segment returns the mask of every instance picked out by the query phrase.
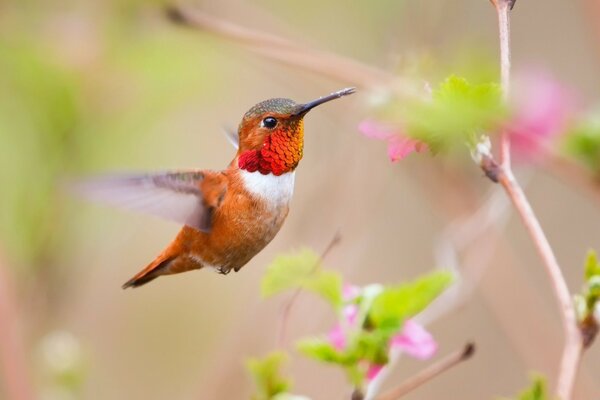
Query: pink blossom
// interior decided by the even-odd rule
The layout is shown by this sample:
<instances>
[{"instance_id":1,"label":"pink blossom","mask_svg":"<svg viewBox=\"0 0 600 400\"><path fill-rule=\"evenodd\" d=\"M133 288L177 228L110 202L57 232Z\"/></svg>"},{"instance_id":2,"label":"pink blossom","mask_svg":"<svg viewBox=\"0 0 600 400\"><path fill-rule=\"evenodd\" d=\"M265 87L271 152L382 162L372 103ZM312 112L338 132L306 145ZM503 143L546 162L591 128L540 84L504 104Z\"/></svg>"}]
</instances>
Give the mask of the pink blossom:
<instances>
[{"instance_id":1,"label":"pink blossom","mask_svg":"<svg viewBox=\"0 0 600 400\"><path fill-rule=\"evenodd\" d=\"M397 126L370 119L366 119L359 124L358 128L361 133L367 137L373 139L384 140L388 142L388 156L393 163L403 159L412 152L422 152L427 150L427 144L407 137Z\"/></svg>"},{"instance_id":2,"label":"pink blossom","mask_svg":"<svg viewBox=\"0 0 600 400\"><path fill-rule=\"evenodd\" d=\"M371 381L375 379L384 367L384 365L375 364L371 364L368 369L367 372L366 376L368 381Z\"/></svg>"},{"instance_id":3,"label":"pink blossom","mask_svg":"<svg viewBox=\"0 0 600 400\"><path fill-rule=\"evenodd\" d=\"M412 320L406 320L401 333L393 337L391 343L391 347L400 349L407 354L417 359L424 360L433 356L437 349L437 344L431 334L424 329L424 327Z\"/></svg>"},{"instance_id":4,"label":"pink blossom","mask_svg":"<svg viewBox=\"0 0 600 400\"><path fill-rule=\"evenodd\" d=\"M346 301L351 301L360 296L361 292L361 288L358 286L353 285L349 284L345 284L343 288L343 294L342 292L343 300Z\"/></svg>"},{"instance_id":5,"label":"pink blossom","mask_svg":"<svg viewBox=\"0 0 600 400\"><path fill-rule=\"evenodd\" d=\"M344 316L346 320L349 325L353 325L355 321L359 311L359 307L355 304L351 304L346 306L345 306L343 310Z\"/></svg>"},{"instance_id":6,"label":"pink blossom","mask_svg":"<svg viewBox=\"0 0 600 400\"><path fill-rule=\"evenodd\" d=\"M336 350L341 351L345 348L346 344L346 338L345 333L341 325L339 323L329 332L328 337L330 342Z\"/></svg>"},{"instance_id":7,"label":"pink blossom","mask_svg":"<svg viewBox=\"0 0 600 400\"><path fill-rule=\"evenodd\" d=\"M552 140L565 131L566 126L574 108L574 103L572 94L549 75L545 73L535 72L521 75L516 81L510 98L513 116L505 128L510 134L515 150L525 157L533 157L542 155Z\"/></svg>"},{"instance_id":8,"label":"pink blossom","mask_svg":"<svg viewBox=\"0 0 600 400\"><path fill-rule=\"evenodd\" d=\"M328 336L330 343L339 351L343 350L346 345L346 333L343 328L343 323L339 323L334 326L334 328L329 332ZM344 307L342 311L345 325L352 326L356 320L359 310L358 306L355 304L351 304Z\"/></svg>"}]
</instances>

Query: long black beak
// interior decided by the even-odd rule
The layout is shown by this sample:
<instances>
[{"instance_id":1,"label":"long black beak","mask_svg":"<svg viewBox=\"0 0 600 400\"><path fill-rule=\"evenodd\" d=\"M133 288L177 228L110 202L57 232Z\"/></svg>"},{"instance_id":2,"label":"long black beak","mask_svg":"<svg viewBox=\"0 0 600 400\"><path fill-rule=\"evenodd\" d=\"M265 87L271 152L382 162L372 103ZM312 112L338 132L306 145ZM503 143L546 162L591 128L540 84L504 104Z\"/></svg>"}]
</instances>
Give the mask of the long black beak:
<instances>
[{"instance_id":1,"label":"long black beak","mask_svg":"<svg viewBox=\"0 0 600 400\"><path fill-rule=\"evenodd\" d=\"M303 115L315 107L332 100L337 99L341 97L355 93L356 89L357 88L352 87L346 88L335 92L328 95L312 101L304 104L299 105L298 111L294 115Z\"/></svg>"}]
</instances>

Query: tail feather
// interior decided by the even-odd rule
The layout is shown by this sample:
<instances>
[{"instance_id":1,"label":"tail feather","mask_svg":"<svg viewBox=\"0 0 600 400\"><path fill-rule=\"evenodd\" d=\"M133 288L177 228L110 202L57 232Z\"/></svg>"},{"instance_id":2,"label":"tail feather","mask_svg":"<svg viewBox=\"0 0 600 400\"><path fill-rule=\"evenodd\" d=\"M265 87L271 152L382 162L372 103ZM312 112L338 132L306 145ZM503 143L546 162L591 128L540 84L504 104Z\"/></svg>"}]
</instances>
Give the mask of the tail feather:
<instances>
[{"instance_id":1,"label":"tail feather","mask_svg":"<svg viewBox=\"0 0 600 400\"><path fill-rule=\"evenodd\" d=\"M124 290L131 287L134 288L141 286L155 279L159 276L163 274L165 270L174 259L170 257L165 257L161 255L158 257L145 268L121 286Z\"/></svg>"}]
</instances>

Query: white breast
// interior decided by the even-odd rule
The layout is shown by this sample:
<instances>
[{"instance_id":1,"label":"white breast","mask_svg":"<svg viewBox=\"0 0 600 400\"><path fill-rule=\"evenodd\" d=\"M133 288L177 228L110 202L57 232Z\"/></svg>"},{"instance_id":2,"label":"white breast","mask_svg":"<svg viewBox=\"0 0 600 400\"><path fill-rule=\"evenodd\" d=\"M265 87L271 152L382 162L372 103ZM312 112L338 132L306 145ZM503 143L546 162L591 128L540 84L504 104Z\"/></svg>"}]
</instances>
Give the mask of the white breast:
<instances>
[{"instance_id":1,"label":"white breast","mask_svg":"<svg viewBox=\"0 0 600 400\"><path fill-rule=\"evenodd\" d=\"M290 200L293 194L295 176L295 172L289 172L278 176L271 174L264 175L259 172L249 172L241 169L240 173L246 189L251 193L257 196L271 204L276 205L287 204Z\"/></svg>"}]
</instances>

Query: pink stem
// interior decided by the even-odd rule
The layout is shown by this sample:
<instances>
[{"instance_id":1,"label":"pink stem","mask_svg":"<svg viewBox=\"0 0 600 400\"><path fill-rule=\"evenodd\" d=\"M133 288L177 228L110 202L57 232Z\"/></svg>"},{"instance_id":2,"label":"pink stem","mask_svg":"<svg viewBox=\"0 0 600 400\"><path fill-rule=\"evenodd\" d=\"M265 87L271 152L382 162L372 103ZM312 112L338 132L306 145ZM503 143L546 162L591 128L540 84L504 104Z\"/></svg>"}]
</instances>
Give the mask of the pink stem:
<instances>
[{"instance_id":1,"label":"pink stem","mask_svg":"<svg viewBox=\"0 0 600 400\"><path fill-rule=\"evenodd\" d=\"M501 78L501 86L504 99L507 100L509 94L510 82L511 57L510 52L510 38L509 1L497 0L496 7L498 18L499 30L500 52ZM500 155L500 164L504 166L510 167L511 160L510 155L510 140L506 131L501 134Z\"/></svg>"},{"instance_id":2,"label":"pink stem","mask_svg":"<svg viewBox=\"0 0 600 400\"><path fill-rule=\"evenodd\" d=\"M468 343L464 348L453 353L426 368L394 388L378 397L377 400L396 400L433 379L441 374L471 357L475 351L475 345L472 343Z\"/></svg>"},{"instance_id":3,"label":"pink stem","mask_svg":"<svg viewBox=\"0 0 600 400\"><path fill-rule=\"evenodd\" d=\"M14 295L8 268L0 254L0 368L4 377L4 385L8 399L19 400L32 400L35 398L26 365L26 359L24 347L21 338L19 330L19 324Z\"/></svg>"},{"instance_id":4,"label":"pink stem","mask_svg":"<svg viewBox=\"0 0 600 400\"><path fill-rule=\"evenodd\" d=\"M559 304L565 338L565 343L561 360L557 388L557 397L563 400L567 400L571 398L579 363L582 345L582 339L578 329L576 315L572 302L571 295L559 264L534 212L523 191L509 168L503 168L499 181L506 191L518 212L522 221L533 241L552 284L553 289L556 299Z\"/></svg>"},{"instance_id":5,"label":"pink stem","mask_svg":"<svg viewBox=\"0 0 600 400\"><path fill-rule=\"evenodd\" d=\"M582 347L582 338L578 328L576 314L572 302L571 295L562 272L551 247L537 218L521 187L516 180L511 169L510 156L510 141L507 134L503 133L501 138L500 161L498 179L516 208L542 260L543 264L550 279L556 299L559 305L565 339L565 343L561 360L557 386L557 396L563 400L567 400L571 398L579 363ZM498 13L501 66L501 81L504 98L508 96L510 84L510 34L509 13L511 4L509 0L495 0L494 4Z\"/></svg>"}]
</instances>

